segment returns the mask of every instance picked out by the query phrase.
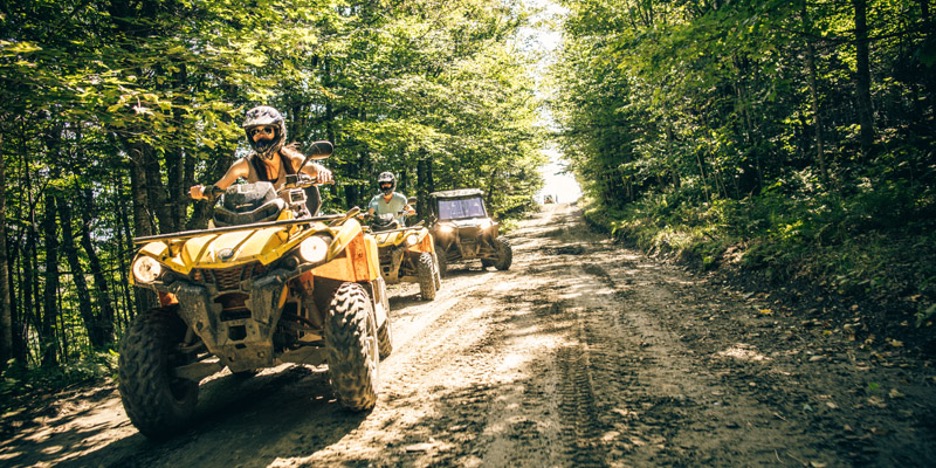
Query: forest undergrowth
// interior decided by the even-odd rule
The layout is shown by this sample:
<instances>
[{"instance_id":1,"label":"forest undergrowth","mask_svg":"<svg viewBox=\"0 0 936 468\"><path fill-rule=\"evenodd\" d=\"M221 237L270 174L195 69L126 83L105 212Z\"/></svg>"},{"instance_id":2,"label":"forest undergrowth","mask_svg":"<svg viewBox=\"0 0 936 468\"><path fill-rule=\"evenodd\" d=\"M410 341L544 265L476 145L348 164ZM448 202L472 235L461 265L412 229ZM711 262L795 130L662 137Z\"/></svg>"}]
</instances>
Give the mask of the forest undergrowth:
<instances>
[{"instance_id":1,"label":"forest undergrowth","mask_svg":"<svg viewBox=\"0 0 936 468\"><path fill-rule=\"evenodd\" d=\"M586 216L590 224L609 233L619 242L679 263L695 271L716 275L751 292L766 293L774 300L835 324L862 323L856 330L846 326L847 333L868 344L886 342L931 355L936 353L936 335L933 330L936 319L936 205L932 197L911 196L909 188L893 185L860 189L847 196L833 194L798 198L779 190L740 200L715 200L709 203L695 203L685 193L655 194L618 210L602 207L593 200L586 202Z\"/></svg>"}]
</instances>

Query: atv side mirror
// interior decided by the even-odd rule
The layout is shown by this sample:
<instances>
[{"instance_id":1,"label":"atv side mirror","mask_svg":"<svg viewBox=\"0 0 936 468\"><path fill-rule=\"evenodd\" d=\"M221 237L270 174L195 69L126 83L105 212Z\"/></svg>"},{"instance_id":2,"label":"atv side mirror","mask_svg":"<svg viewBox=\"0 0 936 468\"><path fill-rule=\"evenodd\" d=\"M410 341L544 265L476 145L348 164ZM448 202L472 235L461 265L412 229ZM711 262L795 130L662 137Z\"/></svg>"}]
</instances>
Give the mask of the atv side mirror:
<instances>
[{"instance_id":1,"label":"atv side mirror","mask_svg":"<svg viewBox=\"0 0 936 468\"><path fill-rule=\"evenodd\" d=\"M334 145L330 142L326 140L319 140L321 141L316 141L310 144L307 151L307 155L303 162L296 171L297 173L301 171L307 163L313 160L321 160L330 157L334 150Z\"/></svg>"},{"instance_id":2,"label":"atv side mirror","mask_svg":"<svg viewBox=\"0 0 936 468\"><path fill-rule=\"evenodd\" d=\"M334 152L334 145L330 142L326 140L314 141L309 147L307 158L316 159L326 159Z\"/></svg>"}]
</instances>

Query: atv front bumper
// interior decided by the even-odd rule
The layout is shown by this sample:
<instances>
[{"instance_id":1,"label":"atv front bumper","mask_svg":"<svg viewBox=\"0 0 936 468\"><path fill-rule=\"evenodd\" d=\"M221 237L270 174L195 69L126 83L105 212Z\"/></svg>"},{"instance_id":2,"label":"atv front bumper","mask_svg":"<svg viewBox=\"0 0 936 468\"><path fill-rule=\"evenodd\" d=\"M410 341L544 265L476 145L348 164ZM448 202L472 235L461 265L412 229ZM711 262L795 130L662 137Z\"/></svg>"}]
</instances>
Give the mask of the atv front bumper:
<instances>
[{"instance_id":1,"label":"atv front bumper","mask_svg":"<svg viewBox=\"0 0 936 468\"><path fill-rule=\"evenodd\" d=\"M248 314L227 317L222 315L222 305L213 301L208 287L185 281L177 281L167 286L167 290L178 297L180 316L204 342L209 351L220 358L222 364L228 366L232 372L237 372L272 366L274 362L273 333L279 320L287 294L286 283L289 278L287 270L276 269L263 276L250 280L246 286L248 297L245 302Z\"/></svg>"}]
</instances>

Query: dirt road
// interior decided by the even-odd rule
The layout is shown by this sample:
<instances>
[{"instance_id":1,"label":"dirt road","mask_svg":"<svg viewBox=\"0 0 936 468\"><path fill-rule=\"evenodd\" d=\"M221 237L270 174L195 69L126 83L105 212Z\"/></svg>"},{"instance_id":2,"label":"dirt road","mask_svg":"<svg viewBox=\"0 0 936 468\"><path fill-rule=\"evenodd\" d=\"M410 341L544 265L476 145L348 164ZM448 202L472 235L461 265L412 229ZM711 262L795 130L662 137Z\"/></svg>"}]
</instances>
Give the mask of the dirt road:
<instances>
[{"instance_id":1,"label":"dirt road","mask_svg":"<svg viewBox=\"0 0 936 468\"><path fill-rule=\"evenodd\" d=\"M288 365L241 382L226 374L203 384L197 425L168 442L156 443L144 439L128 422L113 387L79 389L3 416L7 439L0 443L0 466L430 466L726 466L936 466L936 372L930 363L906 356L898 341L863 335L860 319L837 326L815 311L789 310L767 298L745 294L610 244L603 236L588 233L575 206L551 205L511 234L515 265L507 272L475 268L451 270L435 302L420 302L414 284L391 288L396 351L380 365L381 395L377 408L367 414L347 414L332 400L323 370Z\"/></svg>"}]
</instances>

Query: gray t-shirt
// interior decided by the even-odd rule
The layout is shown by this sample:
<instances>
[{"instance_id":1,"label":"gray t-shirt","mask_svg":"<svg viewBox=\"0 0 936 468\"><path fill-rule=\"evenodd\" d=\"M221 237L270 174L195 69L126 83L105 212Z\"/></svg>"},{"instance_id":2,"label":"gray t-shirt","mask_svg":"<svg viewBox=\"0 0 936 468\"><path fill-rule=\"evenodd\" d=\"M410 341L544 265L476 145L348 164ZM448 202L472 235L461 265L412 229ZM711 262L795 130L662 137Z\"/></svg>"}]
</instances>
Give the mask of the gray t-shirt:
<instances>
[{"instance_id":1,"label":"gray t-shirt","mask_svg":"<svg viewBox=\"0 0 936 468\"><path fill-rule=\"evenodd\" d=\"M399 221L401 226L404 225L404 216L399 213L403 211L407 204L407 197L399 192L394 192L389 202L386 201L384 196L382 193L373 197L368 205L368 209L373 208L376 215L385 214L391 214Z\"/></svg>"}]
</instances>

